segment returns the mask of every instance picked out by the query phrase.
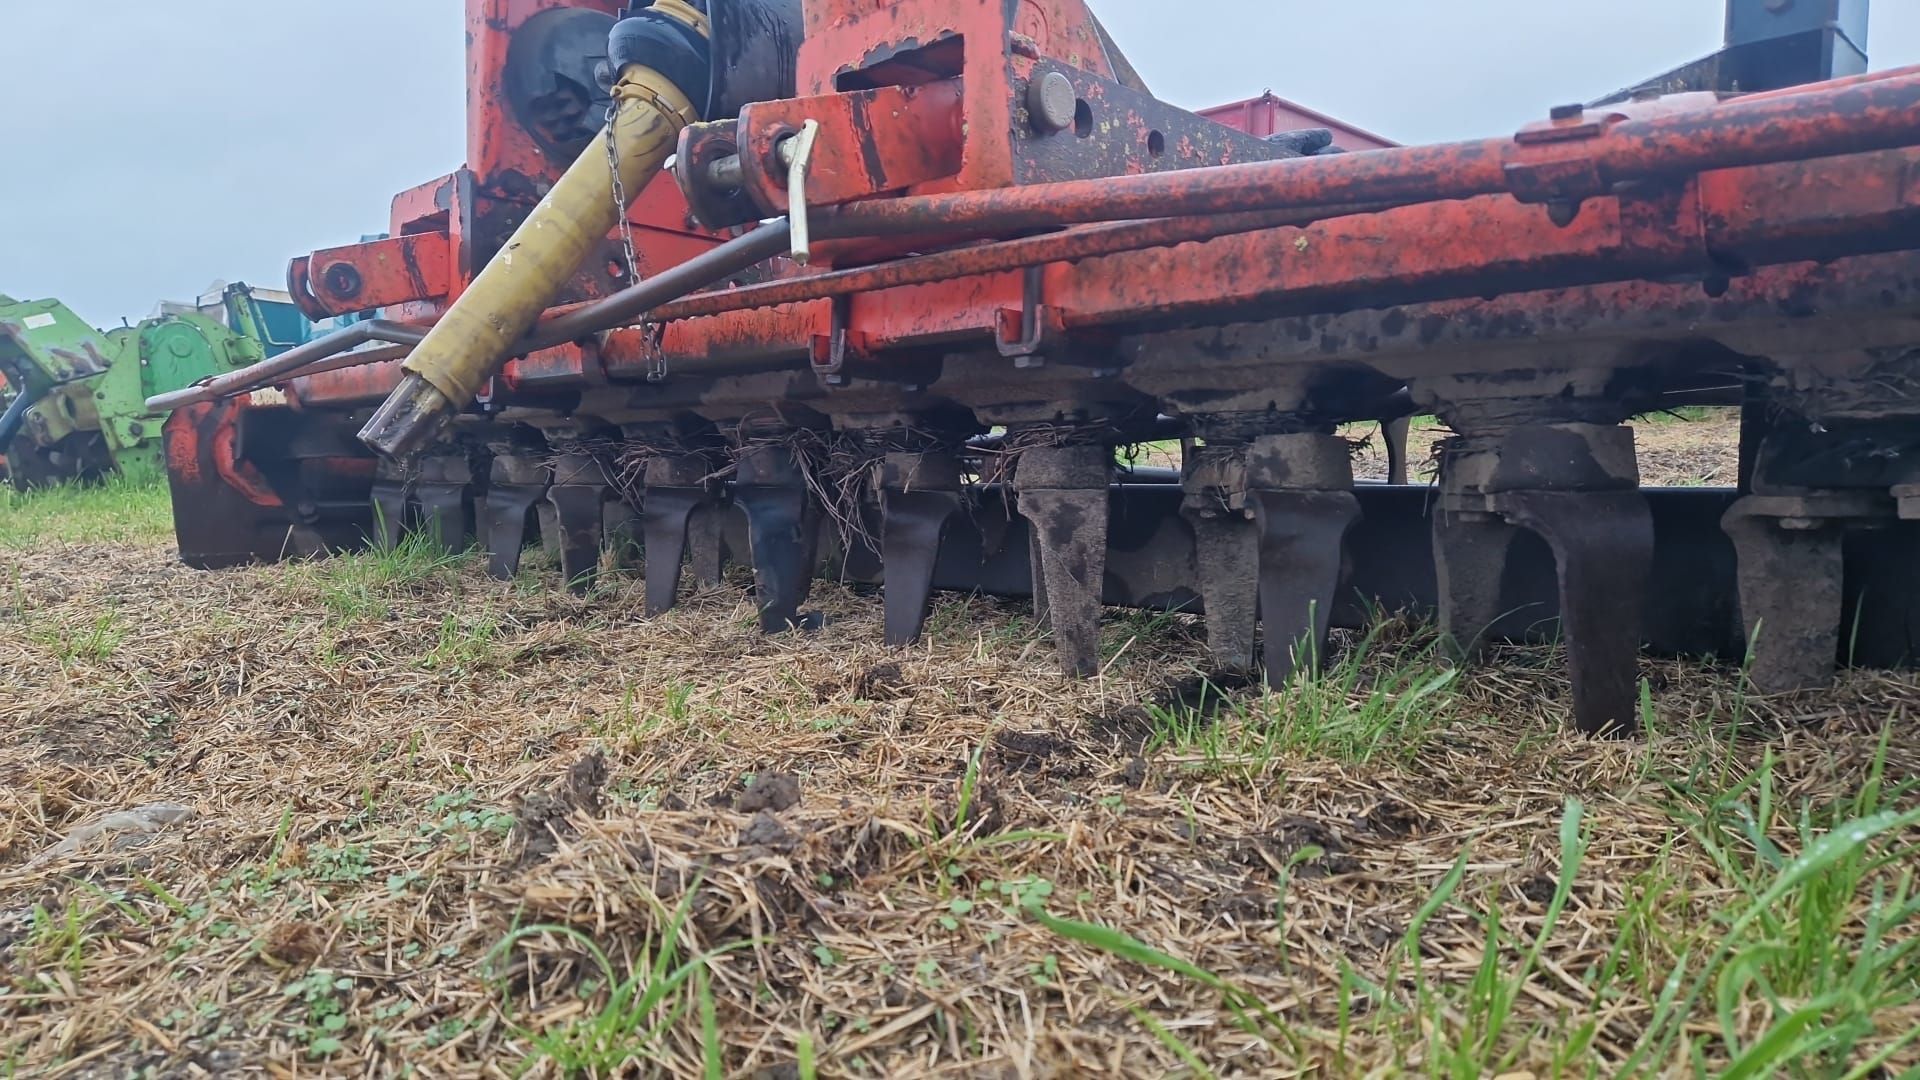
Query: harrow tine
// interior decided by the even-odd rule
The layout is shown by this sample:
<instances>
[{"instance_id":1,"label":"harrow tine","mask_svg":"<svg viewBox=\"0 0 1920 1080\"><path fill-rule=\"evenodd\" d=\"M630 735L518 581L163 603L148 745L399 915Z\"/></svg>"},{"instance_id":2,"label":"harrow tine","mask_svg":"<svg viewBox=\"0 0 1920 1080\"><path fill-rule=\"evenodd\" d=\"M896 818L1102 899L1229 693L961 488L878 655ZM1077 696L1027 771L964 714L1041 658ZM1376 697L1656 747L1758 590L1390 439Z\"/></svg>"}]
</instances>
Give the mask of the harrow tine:
<instances>
[{"instance_id":1,"label":"harrow tine","mask_svg":"<svg viewBox=\"0 0 1920 1080\"><path fill-rule=\"evenodd\" d=\"M484 510L486 542L489 554L489 575L498 580L511 580L517 576L528 535L529 520L536 503L547 495L546 485L510 484L496 483L490 487Z\"/></svg>"},{"instance_id":2,"label":"harrow tine","mask_svg":"<svg viewBox=\"0 0 1920 1080\"><path fill-rule=\"evenodd\" d=\"M585 593L590 588L597 573L604 535L604 489L589 485L556 485L548 491L548 497L556 512L560 537L562 574L568 588L575 593Z\"/></svg>"},{"instance_id":3,"label":"harrow tine","mask_svg":"<svg viewBox=\"0 0 1920 1080\"><path fill-rule=\"evenodd\" d=\"M1520 530L1496 514L1436 508L1431 521L1436 577L1438 626L1450 652L1462 663L1477 659L1486 648L1494 625L1503 617L1503 584L1511 550Z\"/></svg>"},{"instance_id":4,"label":"harrow tine","mask_svg":"<svg viewBox=\"0 0 1920 1080\"><path fill-rule=\"evenodd\" d=\"M676 602L684 558L689 542L690 522L698 510L712 499L705 489L660 486L646 488L642 503L641 522L645 552L646 616L656 617L670 610Z\"/></svg>"},{"instance_id":5,"label":"harrow tine","mask_svg":"<svg viewBox=\"0 0 1920 1080\"><path fill-rule=\"evenodd\" d=\"M1328 633L1336 589L1340 579L1345 538L1361 518L1359 500L1349 491L1252 491L1258 532L1259 601L1265 633L1264 666L1269 685L1283 685L1303 662L1309 669L1316 668Z\"/></svg>"},{"instance_id":6,"label":"harrow tine","mask_svg":"<svg viewBox=\"0 0 1920 1080\"><path fill-rule=\"evenodd\" d=\"M382 460L377 468L376 478L371 487L370 498L373 509L373 531L370 538L377 550L392 551L398 547L407 524L409 493L404 476L387 461Z\"/></svg>"},{"instance_id":7,"label":"harrow tine","mask_svg":"<svg viewBox=\"0 0 1920 1080\"><path fill-rule=\"evenodd\" d=\"M467 484L420 482L415 485L415 494L422 510L421 527L436 550L449 555L465 550L471 531Z\"/></svg>"},{"instance_id":8,"label":"harrow tine","mask_svg":"<svg viewBox=\"0 0 1920 1080\"><path fill-rule=\"evenodd\" d=\"M1559 585L1562 635L1568 655L1575 727L1588 734L1633 732L1637 719L1638 658L1654 544L1652 514L1644 496L1636 490L1596 492L1524 491L1505 494L1500 502L1509 520L1540 535L1554 551Z\"/></svg>"},{"instance_id":9,"label":"harrow tine","mask_svg":"<svg viewBox=\"0 0 1920 1080\"><path fill-rule=\"evenodd\" d=\"M440 552L451 555L464 550L473 531L472 495L473 479L471 467L464 454L442 454L424 458L419 464L419 472L412 486L412 494L421 511L420 527L431 544Z\"/></svg>"},{"instance_id":10,"label":"harrow tine","mask_svg":"<svg viewBox=\"0 0 1920 1080\"><path fill-rule=\"evenodd\" d=\"M1756 689L1768 694L1823 687L1832 681L1840 647L1843 604L1845 520L1851 517L1872 518L1871 498L1858 493L1790 496L1746 496L1735 503L1722 518L1722 528L1736 548L1739 606L1749 650L1748 676Z\"/></svg>"},{"instance_id":11,"label":"harrow tine","mask_svg":"<svg viewBox=\"0 0 1920 1080\"><path fill-rule=\"evenodd\" d=\"M1335 594L1341 577L1346 537L1360 519L1360 505L1354 493L1349 443L1333 434L1301 432L1260 436L1248 452L1246 482L1258 532L1259 600L1265 633L1264 667L1269 684L1284 684L1303 662L1309 669L1317 667L1330 623Z\"/></svg>"},{"instance_id":12,"label":"harrow tine","mask_svg":"<svg viewBox=\"0 0 1920 1080\"><path fill-rule=\"evenodd\" d=\"M1585 734L1629 735L1637 726L1638 661L1652 570L1654 537L1651 507L1639 489L1632 429L1613 424L1552 422L1522 424L1477 434L1471 425L1447 445L1441 460L1441 497L1433 524L1441 627L1470 654L1502 613L1502 586L1514 549L1514 528L1526 529L1544 540L1554 557L1561 637L1567 652L1575 726Z\"/></svg>"},{"instance_id":13,"label":"harrow tine","mask_svg":"<svg viewBox=\"0 0 1920 1080\"><path fill-rule=\"evenodd\" d=\"M535 506L535 516L538 524L540 545L543 553L547 558L557 560L560 552L560 534L558 516L552 503L546 496L547 488L543 487L542 494Z\"/></svg>"},{"instance_id":14,"label":"harrow tine","mask_svg":"<svg viewBox=\"0 0 1920 1080\"><path fill-rule=\"evenodd\" d=\"M490 480L481 523L489 556L489 575L498 580L510 580L517 576L528 537L528 528L536 505L545 504L551 474L543 460L504 446L496 449L490 469Z\"/></svg>"},{"instance_id":15,"label":"harrow tine","mask_svg":"<svg viewBox=\"0 0 1920 1080\"><path fill-rule=\"evenodd\" d=\"M929 491L886 493L882 542L882 562L886 645L905 646L919 642L927 618L940 542L949 521L961 509L962 499L957 493Z\"/></svg>"},{"instance_id":16,"label":"harrow tine","mask_svg":"<svg viewBox=\"0 0 1920 1080\"><path fill-rule=\"evenodd\" d=\"M598 571L602 549L606 540L605 509L611 489L598 462L587 454L568 454L554 464L554 482L548 492L548 499L556 515L563 577L571 591L584 594L591 586Z\"/></svg>"},{"instance_id":17,"label":"harrow tine","mask_svg":"<svg viewBox=\"0 0 1920 1080\"><path fill-rule=\"evenodd\" d=\"M1254 523L1239 516L1194 516L1189 517L1195 539L1196 576L1206 617L1207 644L1214 669L1221 674L1245 674L1253 669L1259 593L1245 586L1260 573L1260 536Z\"/></svg>"},{"instance_id":18,"label":"harrow tine","mask_svg":"<svg viewBox=\"0 0 1920 1080\"><path fill-rule=\"evenodd\" d=\"M928 613L939 546L949 522L963 505L960 463L953 454L929 453L889 453L880 466L882 525L881 544L885 643L896 647L914 644L920 639Z\"/></svg>"},{"instance_id":19,"label":"harrow tine","mask_svg":"<svg viewBox=\"0 0 1920 1080\"><path fill-rule=\"evenodd\" d=\"M709 461L697 454L657 456L648 461L644 472L640 516L640 529L645 556L646 616L656 617L670 610L676 601L684 562L691 547L696 580L703 585L718 583L718 509L714 492L706 484L712 470ZM707 547L712 549L711 575L707 574Z\"/></svg>"},{"instance_id":20,"label":"harrow tine","mask_svg":"<svg viewBox=\"0 0 1920 1080\"><path fill-rule=\"evenodd\" d=\"M734 497L747 516L761 628L765 633L778 633L801 626L799 608L809 593L814 572L822 511L806 487L801 471L804 467L791 449L780 446L755 446L741 452Z\"/></svg>"},{"instance_id":21,"label":"harrow tine","mask_svg":"<svg viewBox=\"0 0 1920 1080\"><path fill-rule=\"evenodd\" d=\"M726 505L710 498L695 508L685 528L685 541L689 560L696 584L705 589L721 584L726 552L724 533Z\"/></svg>"},{"instance_id":22,"label":"harrow tine","mask_svg":"<svg viewBox=\"0 0 1920 1080\"><path fill-rule=\"evenodd\" d=\"M1062 670L1071 675L1090 676L1099 672L1099 633L1104 583L1109 511L1110 449L1097 446L1037 447L1021 452L1014 479L1019 511L1030 522L1036 559L1035 590L1036 612L1053 630Z\"/></svg>"},{"instance_id":23,"label":"harrow tine","mask_svg":"<svg viewBox=\"0 0 1920 1080\"><path fill-rule=\"evenodd\" d=\"M1215 671L1224 674L1245 674L1253 669L1258 619L1258 592L1246 588L1259 572L1259 536L1245 498L1246 453L1243 448L1201 454L1189 443L1182 466L1182 513L1194 535L1193 569L1205 612L1208 648Z\"/></svg>"}]
</instances>

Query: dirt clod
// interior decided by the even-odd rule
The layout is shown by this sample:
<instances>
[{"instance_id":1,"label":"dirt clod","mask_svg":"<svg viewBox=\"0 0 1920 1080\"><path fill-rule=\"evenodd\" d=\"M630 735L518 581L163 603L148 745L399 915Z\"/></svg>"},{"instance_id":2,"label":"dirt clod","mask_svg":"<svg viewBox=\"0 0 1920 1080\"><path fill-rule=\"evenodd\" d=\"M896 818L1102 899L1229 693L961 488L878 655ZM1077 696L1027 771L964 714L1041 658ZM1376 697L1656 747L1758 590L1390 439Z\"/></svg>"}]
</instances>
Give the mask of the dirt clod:
<instances>
[{"instance_id":1,"label":"dirt clod","mask_svg":"<svg viewBox=\"0 0 1920 1080\"><path fill-rule=\"evenodd\" d=\"M909 695L910 690L900 664L892 662L884 662L871 665L863 670L854 682L853 693L856 698L873 701L892 701Z\"/></svg>"},{"instance_id":2,"label":"dirt clod","mask_svg":"<svg viewBox=\"0 0 1920 1080\"><path fill-rule=\"evenodd\" d=\"M275 924L263 938L263 951L272 958L288 965L301 965L315 962L326 954L327 936L321 927L311 922L295 921Z\"/></svg>"},{"instance_id":3,"label":"dirt clod","mask_svg":"<svg viewBox=\"0 0 1920 1080\"><path fill-rule=\"evenodd\" d=\"M740 834L739 843L741 847L761 847L781 851L791 851L797 844L797 838L781 821L770 812L763 810L756 813L748 825Z\"/></svg>"},{"instance_id":4,"label":"dirt clod","mask_svg":"<svg viewBox=\"0 0 1920 1080\"><path fill-rule=\"evenodd\" d=\"M567 818L576 812L598 813L602 808L601 792L608 779L608 769L604 755L597 751L572 764L560 782L548 791L529 794L522 798L515 814L523 844L520 860L523 864L544 859L552 855L564 839L572 835L574 831Z\"/></svg>"},{"instance_id":5,"label":"dirt clod","mask_svg":"<svg viewBox=\"0 0 1920 1080\"><path fill-rule=\"evenodd\" d=\"M1002 731L994 734L993 745L1002 766L1010 771L1040 771L1045 769L1049 760L1068 752L1068 744L1052 734L1014 731Z\"/></svg>"},{"instance_id":6,"label":"dirt clod","mask_svg":"<svg viewBox=\"0 0 1920 1080\"><path fill-rule=\"evenodd\" d=\"M787 811L801 802L801 793L797 778L789 773L776 772L756 774L751 784L735 799L734 808L742 813L751 814L769 810L776 812Z\"/></svg>"}]
</instances>

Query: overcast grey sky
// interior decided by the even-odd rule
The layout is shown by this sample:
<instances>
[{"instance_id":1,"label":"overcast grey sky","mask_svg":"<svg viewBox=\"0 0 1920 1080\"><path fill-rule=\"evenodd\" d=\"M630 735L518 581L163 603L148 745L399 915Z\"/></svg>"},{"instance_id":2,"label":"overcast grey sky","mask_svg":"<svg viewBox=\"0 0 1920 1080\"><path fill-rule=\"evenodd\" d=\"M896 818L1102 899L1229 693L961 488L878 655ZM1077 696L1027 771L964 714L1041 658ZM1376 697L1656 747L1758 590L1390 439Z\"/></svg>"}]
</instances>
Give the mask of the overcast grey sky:
<instances>
[{"instance_id":1,"label":"overcast grey sky","mask_svg":"<svg viewBox=\"0 0 1920 1080\"><path fill-rule=\"evenodd\" d=\"M462 0L328 0L322 3L262 3L258 0L108 0L104 3L0 0L0 291L19 297L58 296L97 324L145 316L160 299L186 299L218 277L280 287L288 257L385 229L391 195L457 168L464 154ZM1506 133L1559 102L1595 97L1713 50L1721 39L1722 0L1095 0L1092 4L1159 97L1194 108L1257 95L1265 89L1405 143ZM1875 0L1870 49L1876 69L1920 62L1920 2Z\"/></svg>"}]
</instances>

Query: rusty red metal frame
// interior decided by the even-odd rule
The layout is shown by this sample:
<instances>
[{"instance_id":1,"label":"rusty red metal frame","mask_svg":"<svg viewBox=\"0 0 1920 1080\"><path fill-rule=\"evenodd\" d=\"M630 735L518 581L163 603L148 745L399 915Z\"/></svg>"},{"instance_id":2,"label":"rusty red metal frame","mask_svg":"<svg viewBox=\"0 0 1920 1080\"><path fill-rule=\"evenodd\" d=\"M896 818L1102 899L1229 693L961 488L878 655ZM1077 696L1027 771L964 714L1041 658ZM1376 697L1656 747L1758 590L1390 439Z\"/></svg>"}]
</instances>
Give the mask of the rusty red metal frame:
<instances>
[{"instance_id":1,"label":"rusty red metal frame","mask_svg":"<svg viewBox=\"0 0 1920 1080\"><path fill-rule=\"evenodd\" d=\"M1489 140L931 196L868 201L820 211L815 228L822 237L938 234L960 230L995 232L1101 221L1264 211L1358 202L1425 203L1503 193L1536 204L1602 196L1618 185L1790 160L1802 160L1912 145L1920 135L1920 68L1901 75L1784 95L1706 104L1712 94L1656 102L1651 115L1635 117L1632 107L1566 113L1508 139Z\"/></svg>"},{"instance_id":2,"label":"rusty red metal frame","mask_svg":"<svg viewBox=\"0 0 1920 1080\"><path fill-rule=\"evenodd\" d=\"M1494 161L1481 171L1538 196L1559 199L1596 186L1628 192L1585 197L1583 212L1549 225L1544 212L1499 194L1395 208L1335 206L1134 222L993 244L689 298L653 312L654 319L675 320L662 351L683 361L755 350L786 354L829 332L818 313L797 312L790 305L827 297L856 296L842 321L870 350L1003 326L1005 308L1022 303L1012 284L973 278L1047 262L1044 292L1064 328L1096 326L1266 301L1319 302L1334 294L1439 296L1451 279L1483 290L1502 281L1568 283L1650 273L1716 273L1722 268L1890 248L1907 243L1915 199L1906 155L1820 158L1837 145L1875 145L1915 136L1920 119L1920 75L1909 73L1783 96L1682 110L1669 105L1647 119L1561 117L1546 129L1548 141L1488 142L1115 179L1091 187L1145 192L1145 202L1110 201L1164 210L1162 199L1247 198L1265 190L1248 177L1334 171L1350 186L1315 187L1341 196L1420 191L1436 158ZM1647 149L1675 141L1679 159L1712 164L1804 160L1718 168L1678 187L1646 184L1674 173ZM1090 185L1077 182L982 193L996 205L1029 206L1046 193L1079 192ZM617 331L603 345L608 375L617 378L639 348ZM687 324L687 319L764 308L759 317L716 328ZM1149 248L1211 240L1174 267ZM1542 187L1538 146L1547 146L1560 181ZM1272 228L1278 222L1336 215L1307 232ZM849 205L847 212L913 204L901 199ZM1439 188L1453 194L1490 185L1486 177ZM1806 117L1844 108L1821 127ZM1067 261L1113 255L1111 260L1075 267ZM1298 202L1295 184L1277 201ZM1763 124L1760 142L1744 125Z\"/></svg>"},{"instance_id":3,"label":"rusty red metal frame","mask_svg":"<svg viewBox=\"0 0 1920 1080\"><path fill-rule=\"evenodd\" d=\"M1920 245L1920 192L1908 180L1920 166L1920 151L1887 152L1710 173L1691 183L1593 199L1569 226L1553 227L1542 210L1499 195L1333 219L1298 228L1281 228L1046 266L1040 292L1068 330L1202 318L1230 320L1235 312L1282 314L1333 306L1363 306L1679 273L1709 279L1752 266ZM655 314L672 318L659 348L670 364L693 371L713 358L791 355L828 330L832 315L826 301L796 302L816 288L828 295L853 294L844 320L875 353L996 332L999 312L1022 303L1018 274L966 274L908 285L927 264L911 261L864 269L692 298ZM606 335L601 351L610 377L632 378L640 344L629 330ZM929 257L934 266L955 269L1004 257L1002 244ZM1034 244L1067 245L1069 232ZM890 275L901 275L901 285L882 287Z\"/></svg>"},{"instance_id":4,"label":"rusty red metal frame","mask_svg":"<svg viewBox=\"0 0 1920 1080\"><path fill-rule=\"evenodd\" d=\"M1051 183L1018 183L1019 133L1035 123L1024 81L1056 69L1048 57L1076 56L1090 95L1129 93L1113 79L1126 68L1108 55L1082 0L1040 0L1011 9L995 0L896 4L844 20L834 4L808 3L800 98L748 106L736 128L746 193L771 214L785 208L777 145L800 116L822 123L811 195L815 235L848 239L877 264L808 274L783 266L774 280L685 298L648 312L622 309L617 317L668 322L662 340L615 328L593 349L550 345L556 334L536 335L531 355L507 367L503 388L638 378L659 365L810 352L824 339L852 341L871 353L981 335L1011 339L1046 326L1068 333L1279 304L1282 311L1365 298L1406 299L1658 273L1715 276L1770 262L1899 246L1913 200L1904 159L1869 159L1859 152L1920 142L1920 68L1726 102L1702 94L1600 110L1568 109L1512 138ZM504 84L514 39L536 20L574 11L612 15L617 0L468 0L470 88L467 168L394 199L392 239L319 251L291 266L294 292L316 316L382 306L414 326L429 324L460 291L540 189L566 164L530 134ZM721 239L696 229L675 186L662 177L634 205L643 274L699 259ZM584 340L617 315L586 302L618 290L624 268L590 265L565 289L548 325ZM325 359L296 384L296 399L321 404L335 385L358 398L372 383L340 369L392 359L398 348ZM1146 134L1138 110L1117 109L1098 132L1060 131L1064 143L1123 141ZM952 249L895 259L871 237L937 235ZM1080 223L1062 233L967 245L956 234L993 237Z\"/></svg>"}]
</instances>

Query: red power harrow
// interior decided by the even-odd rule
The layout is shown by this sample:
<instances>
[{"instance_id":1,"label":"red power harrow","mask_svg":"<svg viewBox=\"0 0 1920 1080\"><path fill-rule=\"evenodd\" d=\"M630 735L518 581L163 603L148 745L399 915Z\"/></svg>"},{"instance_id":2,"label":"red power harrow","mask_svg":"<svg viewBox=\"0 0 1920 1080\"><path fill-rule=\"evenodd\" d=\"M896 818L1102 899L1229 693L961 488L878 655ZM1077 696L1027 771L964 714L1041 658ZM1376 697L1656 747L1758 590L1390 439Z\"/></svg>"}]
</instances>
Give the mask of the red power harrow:
<instances>
[{"instance_id":1,"label":"red power harrow","mask_svg":"<svg viewBox=\"0 0 1920 1080\"><path fill-rule=\"evenodd\" d=\"M179 406L166 431L182 557L198 567L310 554L424 529L451 548L479 539L504 577L543 532L579 585L612 549L644 565L649 610L673 604L685 563L712 581L727 557L751 563L764 628L793 628L816 572L883 584L888 642L915 641L936 587L1034 596L1069 673L1094 672L1102 604L1205 611L1211 665L1233 671L1287 677L1306 642L1373 606L1429 608L1459 646L1556 629L1566 644L1579 728L1626 731L1635 721L1638 651L1745 653L1763 690L1814 686L1831 676L1845 636L1854 663L1903 663L1918 631L1913 526L1920 501L1920 70L1733 94L1729 73L1763 70L1745 46L1673 77L1695 91L1560 109L1511 138L1336 154L1312 133L1262 139L1156 101L1081 0L666 0L622 15L614 1L469 0L468 167L394 200L391 239L315 252L292 263L293 290L313 317L381 310L337 336L156 403ZM673 166L622 199L624 225L592 233L559 270L518 268L581 172L625 176L599 140L610 84L638 68L662 78L612 95L664 117ZM1743 407L1738 489L1642 490L1628 418L1681 401ZM1449 426L1435 487L1356 482L1341 424L1434 413ZM1117 447L1181 439L1179 470L1117 467ZM495 281L515 275L532 325L497 317Z\"/></svg>"}]
</instances>

